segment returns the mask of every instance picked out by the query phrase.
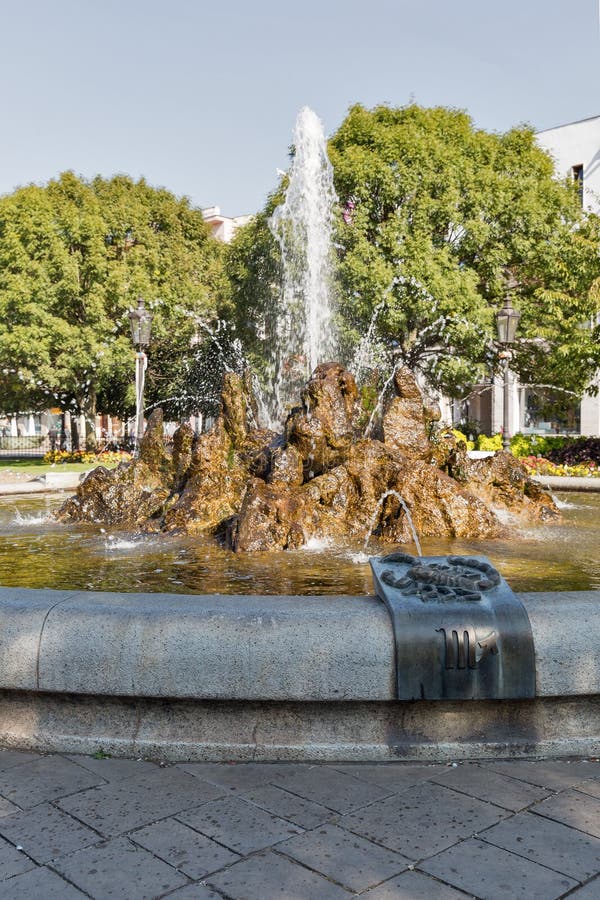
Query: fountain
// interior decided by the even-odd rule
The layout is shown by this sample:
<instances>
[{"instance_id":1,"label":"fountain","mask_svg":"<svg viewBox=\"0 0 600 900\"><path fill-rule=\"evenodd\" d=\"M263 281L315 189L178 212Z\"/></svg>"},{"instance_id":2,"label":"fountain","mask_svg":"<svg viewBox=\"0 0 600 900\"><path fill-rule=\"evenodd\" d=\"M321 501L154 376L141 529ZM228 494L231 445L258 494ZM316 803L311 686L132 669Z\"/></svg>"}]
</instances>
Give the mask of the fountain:
<instances>
[{"instance_id":1,"label":"fountain","mask_svg":"<svg viewBox=\"0 0 600 900\"><path fill-rule=\"evenodd\" d=\"M280 246L282 261L282 295L277 317L275 340L271 346L271 376L275 393L270 402L273 421L281 421L283 411L295 397L301 385L320 362L333 358L334 342L330 291L331 281L331 238L333 223L333 210L336 199L333 183L333 170L327 154L327 146L322 124L317 115L308 107L302 107L297 118L294 133L294 154L284 203L277 207L269 223L272 233Z\"/></svg>"},{"instance_id":2,"label":"fountain","mask_svg":"<svg viewBox=\"0 0 600 900\"><path fill-rule=\"evenodd\" d=\"M287 414L282 430L260 428L252 377L226 366L219 415L211 432L196 438L185 424L176 432L172 453L164 448L161 411L152 412L137 461L113 471L97 468L57 513L60 520L99 522L151 532L212 534L234 551L296 549L315 539L367 544L373 533L383 541L419 544L419 537L491 538L504 530L495 509L513 512L526 521L548 520L559 515L554 503L510 454L500 454L491 460L469 461L465 447L438 427L439 409L426 403L412 373L397 360L372 411L364 407L354 376L337 362L328 362L334 346L330 284L331 236L335 195L322 125L313 110L301 109L294 134L295 149L285 200L274 212L269 225L281 248L283 273L282 296L273 345L271 413ZM359 348L357 368L364 369L368 347ZM387 294L375 310L370 335Z\"/></svg>"},{"instance_id":3,"label":"fountain","mask_svg":"<svg viewBox=\"0 0 600 900\"><path fill-rule=\"evenodd\" d=\"M426 405L411 371L399 366L393 375L394 395L384 403L380 430L375 437L363 438L365 415L353 376L338 363L323 363L317 367L303 390L302 403L290 412L282 434L255 427L256 411L250 378L226 372L220 414L211 432L195 437L185 424L175 434L172 453L164 448L161 410L153 411L138 459L111 471L100 467L92 472L57 513L60 520L98 522L150 532L212 534L235 551L296 549L317 538L361 544L374 532L383 542L406 543L425 537L492 538L506 529L496 511L508 511L525 522L558 520L559 513L549 495L527 476L523 466L507 452L482 460L468 460L465 447L449 433L435 429L437 410Z\"/></svg>"},{"instance_id":4,"label":"fountain","mask_svg":"<svg viewBox=\"0 0 600 900\"><path fill-rule=\"evenodd\" d=\"M119 564L108 594L89 593L94 584L74 585L73 551L66 547L65 581L58 591L0 591L0 613L10 627L0 629L4 665L1 674L0 732L2 743L36 750L83 751L179 760L334 760L457 759L503 755L595 753L598 749L600 678L593 651L600 629L595 593L515 597L491 562L459 553L421 557L420 540L439 538L480 540L504 534L506 513L523 522L551 523L560 517L555 503L508 452L472 462L463 443L439 425L439 410L425 400L412 373L396 361L374 410L363 402L353 374L329 358L332 343L326 285L327 242L316 240L302 211L319 208L302 178L317 148L321 175L328 169L310 111L303 111L287 202L272 222L281 244L286 274L276 367L276 400L287 412L282 429L260 428L251 374L226 366L218 416L211 431L198 436L182 424L167 450L160 408L151 414L137 459L112 471L97 467L57 512L58 521L85 523L69 535L78 546L104 522L112 531L101 536L106 552L134 552L139 543L163 547L158 573L213 537L239 554L214 574L211 555L205 556L184 587L202 596L132 593L184 584L181 578L142 583L154 563L151 549L129 579ZM244 560L242 579L248 579L254 551L282 551L328 543L365 548L373 537L382 543L413 544L420 558L397 551L372 563L377 600L370 585L357 596L320 597L325 579L305 579L301 597L290 595L299 584L286 575L305 566L308 555L273 553L270 566L254 557L255 573L269 572L277 597L262 596L260 576L252 580L253 594L232 586L231 573ZM295 215L305 246L298 256ZM141 534L119 537L112 529L135 530ZM21 559L11 542L10 567ZM290 389L301 380L297 406ZM357 367L363 369L367 348L362 346ZM178 558L166 563L165 545ZM50 583L44 571L38 588Z\"/></svg>"}]
</instances>

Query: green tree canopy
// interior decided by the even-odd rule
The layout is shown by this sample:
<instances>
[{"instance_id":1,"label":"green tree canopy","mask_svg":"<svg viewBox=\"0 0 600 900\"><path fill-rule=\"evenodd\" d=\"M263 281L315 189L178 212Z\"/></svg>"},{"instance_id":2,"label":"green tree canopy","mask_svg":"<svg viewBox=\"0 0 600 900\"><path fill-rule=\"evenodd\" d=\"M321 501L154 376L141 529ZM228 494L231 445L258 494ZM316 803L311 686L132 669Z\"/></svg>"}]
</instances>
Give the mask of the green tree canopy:
<instances>
[{"instance_id":1,"label":"green tree canopy","mask_svg":"<svg viewBox=\"0 0 600 900\"><path fill-rule=\"evenodd\" d=\"M120 416L132 411L133 354L127 313L141 294L154 315L148 386L148 403L177 390L181 356L188 350L196 327L195 317L213 315L217 293L222 289L222 248L211 236L199 210L164 189L151 188L143 179L136 182L125 176L87 181L67 171L45 186L28 186L0 199L0 400L3 412L41 408L54 404L93 416L96 409Z\"/></svg>"},{"instance_id":2,"label":"green tree canopy","mask_svg":"<svg viewBox=\"0 0 600 900\"><path fill-rule=\"evenodd\" d=\"M555 179L552 160L536 143L532 128L522 126L500 135L476 129L466 112L443 108L427 109L414 105L396 109L383 106L368 110L357 104L328 143L339 201L336 247L341 356L347 363L368 330L387 363L397 358L425 374L429 382L452 396L461 396L494 365L495 312L502 304L508 289L522 316L514 366L525 383L551 383L581 394L600 365L600 329L595 324L600 306L600 219L581 211L574 188ZM266 227L267 214L280 197L273 195L265 213L240 233L231 250L232 299L257 354L277 274L277 251Z\"/></svg>"}]
</instances>

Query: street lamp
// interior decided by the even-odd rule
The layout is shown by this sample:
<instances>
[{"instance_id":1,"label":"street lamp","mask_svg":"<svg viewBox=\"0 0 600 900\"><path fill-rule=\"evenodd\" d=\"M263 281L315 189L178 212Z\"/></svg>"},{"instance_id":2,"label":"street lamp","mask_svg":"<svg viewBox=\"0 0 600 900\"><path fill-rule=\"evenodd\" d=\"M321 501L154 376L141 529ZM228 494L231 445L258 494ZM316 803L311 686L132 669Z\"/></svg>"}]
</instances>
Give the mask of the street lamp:
<instances>
[{"instance_id":1,"label":"street lamp","mask_svg":"<svg viewBox=\"0 0 600 900\"><path fill-rule=\"evenodd\" d=\"M521 313L513 308L511 298L507 297L502 308L496 313L496 320L498 340L503 347L498 357L503 360L504 376L503 403L503 434L502 441L504 450L510 451L509 399L509 366L512 355L510 347L515 341L516 332Z\"/></svg>"},{"instance_id":2,"label":"street lamp","mask_svg":"<svg viewBox=\"0 0 600 900\"><path fill-rule=\"evenodd\" d=\"M136 349L136 365L135 374L136 396L136 411L135 444L137 451L144 432L144 391L145 373L147 366L147 356L144 349L150 344L152 314L145 307L144 299L139 296L137 309L129 309L132 341Z\"/></svg>"}]
</instances>

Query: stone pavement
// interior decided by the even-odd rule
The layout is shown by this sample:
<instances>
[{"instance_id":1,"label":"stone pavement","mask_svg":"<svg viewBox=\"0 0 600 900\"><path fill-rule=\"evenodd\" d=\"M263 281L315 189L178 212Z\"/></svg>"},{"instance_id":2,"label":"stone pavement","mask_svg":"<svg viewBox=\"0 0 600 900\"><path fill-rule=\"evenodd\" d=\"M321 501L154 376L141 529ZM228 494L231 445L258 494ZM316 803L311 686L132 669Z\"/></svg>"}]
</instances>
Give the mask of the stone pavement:
<instances>
[{"instance_id":1,"label":"stone pavement","mask_svg":"<svg viewBox=\"0 0 600 900\"><path fill-rule=\"evenodd\" d=\"M596 761L489 761L446 766L402 763L313 765L305 764L220 764L194 763L163 766L147 761L0 751L0 897L4 900L71 900L82 898L129 900L164 897L176 900L271 900L334 900L358 896L373 900L458 900L462 898L600 898L600 764Z\"/></svg>"}]
</instances>

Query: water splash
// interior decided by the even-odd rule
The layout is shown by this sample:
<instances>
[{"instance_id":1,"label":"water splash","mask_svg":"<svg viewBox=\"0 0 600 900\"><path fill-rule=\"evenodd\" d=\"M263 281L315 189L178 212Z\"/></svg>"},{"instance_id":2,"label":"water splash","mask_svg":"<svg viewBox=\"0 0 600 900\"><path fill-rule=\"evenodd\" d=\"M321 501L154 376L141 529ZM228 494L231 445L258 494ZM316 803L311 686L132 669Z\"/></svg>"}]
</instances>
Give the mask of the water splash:
<instances>
[{"instance_id":1,"label":"water splash","mask_svg":"<svg viewBox=\"0 0 600 900\"><path fill-rule=\"evenodd\" d=\"M370 436L375 425L377 419L381 417L383 410L383 404L388 390L394 379L397 370L401 364L399 360L393 367L391 373L378 394L378 398L365 428L363 436L365 438Z\"/></svg>"},{"instance_id":2,"label":"water splash","mask_svg":"<svg viewBox=\"0 0 600 900\"><path fill-rule=\"evenodd\" d=\"M307 540L301 549L304 551L313 552L322 552L332 548L333 542L331 538L326 538L313 536Z\"/></svg>"},{"instance_id":3,"label":"water splash","mask_svg":"<svg viewBox=\"0 0 600 900\"><path fill-rule=\"evenodd\" d=\"M375 329L379 316L387 303L385 296L373 309L370 322L366 332L361 338L359 342L352 362L349 367L357 382L360 382L360 378L363 370L370 369L374 367L372 358L375 345Z\"/></svg>"},{"instance_id":4,"label":"water splash","mask_svg":"<svg viewBox=\"0 0 600 900\"><path fill-rule=\"evenodd\" d=\"M567 500L563 500L553 493L549 491L550 496L558 509L571 509L578 508L576 504Z\"/></svg>"},{"instance_id":5,"label":"water splash","mask_svg":"<svg viewBox=\"0 0 600 900\"><path fill-rule=\"evenodd\" d=\"M131 538L117 537L111 534L108 534L104 542L104 546L105 550L110 552L115 551L120 551L134 549L141 549L146 550L150 542L142 538Z\"/></svg>"},{"instance_id":6,"label":"water splash","mask_svg":"<svg viewBox=\"0 0 600 900\"><path fill-rule=\"evenodd\" d=\"M387 498L391 496L395 497L399 502L406 516L417 551L419 557L423 556L420 543L411 515L410 511L403 498L397 491L391 489L384 492L379 499L367 531L363 549L366 550L374 528L377 524L384 503Z\"/></svg>"},{"instance_id":7,"label":"water splash","mask_svg":"<svg viewBox=\"0 0 600 900\"><path fill-rule=\"evenodd\" d=\"M39 515L27 514L23 514L17 509L15 509L15 515L10 524L20 527L36 526L48 523L50 519L49 513Z\"/></svg>"},{"instance_id":8,"label":"water splash","mask_svg":"<svg viewBox=\"0 0 600 900\"><path fill-rule=\"evenodd\" d=\"M333 170L327 154L327 146L321 121L312 109L303 106L297 117L294 133L294 154L284 203L277 207L269 222L270 228L281 249L283 272L282 301L277 318L277 331L272 359L275 415L281 414L300 383L304 382L318 364L332 358L334 347L330 296L333 213L336 196L333 185Z\"/></svg>"}]
</instances>

